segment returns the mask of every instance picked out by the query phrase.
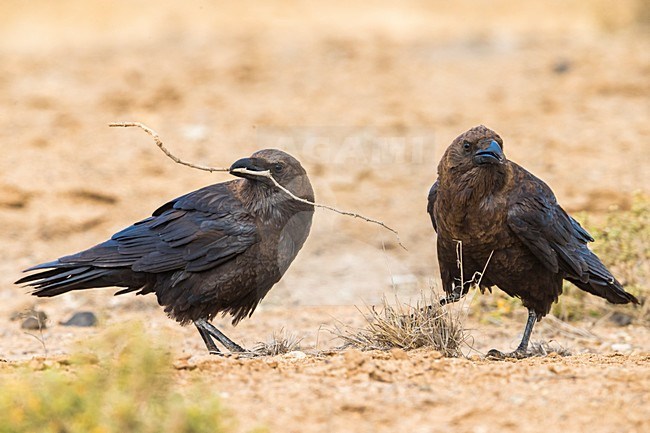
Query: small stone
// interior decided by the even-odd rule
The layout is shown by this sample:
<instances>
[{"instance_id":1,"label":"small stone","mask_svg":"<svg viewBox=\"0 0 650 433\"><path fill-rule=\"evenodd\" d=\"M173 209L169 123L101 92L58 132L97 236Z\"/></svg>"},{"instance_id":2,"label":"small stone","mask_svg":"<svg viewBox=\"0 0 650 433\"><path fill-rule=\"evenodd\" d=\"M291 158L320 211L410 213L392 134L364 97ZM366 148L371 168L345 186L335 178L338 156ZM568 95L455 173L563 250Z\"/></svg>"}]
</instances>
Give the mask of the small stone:
<instances>
[{"instance_id":1,"label":"small stone","mask_svg":"<svg viewBox=\"0 0 650 433\"><path fill-rule=\"evenodd\" d=\"M626 352L631 350L632 349L632 345L631 344L623 343L615 343L611 345L611 349L617 352Z\"/></svg>"},{"instance_id":2,"label":"small stone","mask_svg":"<svg viewBox=\"0 0 650 433\"><path fill-rule=\"evenodd\" d=\"M46 329L47 315L42 311L31 310L33 311L28 312L23 315L25 318L21 325L21 329L34 330L39 330Z\"/></svg>"},{"instance_id":3,"label":"small stone","mask_svg":"<svg viewBox=\"0 0 650 433\"><path fill-rule=\"evenodd\" d=\"M292 351L287 353L282 357L289 359L295 359L293 360L303 359L307 357L307 356L304 352L300 351Z\"/></svg>"},{"instance_id":4,"label":"small stone","mask_svg":"<svg viewBox=\"0 0 650 433\"><path fill-rule=\"evenodd\" d=\"M398 348L394 348L390 350L390 353L393 359L398 360L408 360L409 358L408 354L402 349Z\"/></svg>"},{"instance_id":5,"label":"small stone","mask_svg":"<svg viewBox=\"0 0 650 433\"><path fill-rule=\"evenodd\" d=\"M629 315L624 313L618 312L614 312L609 318L610 321L621 327L630 325L632 322L632 317Z\"/></svg>"},{"instance_id":6,"label":"small stone","mask_svg":"<svg viewBox=\"0 0 650 433\"><path fill-rule=\"evenodd\" d=\"M570 61L566 59L561 59L557 61L556 61L552 68L554 73L559 74L563 74L570 71L572 65Z\"/></svg>"},{"instance_id":7,"label":"small stone","mask_svg":"<svg viewBox=\"0 0 650 433\"><path fill-rule=\"evenodd\" d=\"M197 365L192 363L188 362L188 360L179 360L173 364L173 367L177 370L184 370L191 371L197 368Z\"/></svg>"},{"instance_id":8,"label":"small stone","mask_svg":"<svg viewBox=\"0 0 650 433\"><path fill-rule=\"evenodd\" d=\"M376 370L374 370L370 372L368 377L373 380L380 382L389 383L393 381L392 377L390 373L374 369Z\"/></svg>"},{"instance_id":9,"label":"small stone","mask_svg":"<svg viewBox=\"0 0 650 433\"><path fill-rule=\"evenodd\" d=\"M82 312L78 312L74 313L72 317L66 321L59 324L66 326L89 327L96 326L97 322L97 319L94 313L87 311Z\"/></svg>"}]
</instances>

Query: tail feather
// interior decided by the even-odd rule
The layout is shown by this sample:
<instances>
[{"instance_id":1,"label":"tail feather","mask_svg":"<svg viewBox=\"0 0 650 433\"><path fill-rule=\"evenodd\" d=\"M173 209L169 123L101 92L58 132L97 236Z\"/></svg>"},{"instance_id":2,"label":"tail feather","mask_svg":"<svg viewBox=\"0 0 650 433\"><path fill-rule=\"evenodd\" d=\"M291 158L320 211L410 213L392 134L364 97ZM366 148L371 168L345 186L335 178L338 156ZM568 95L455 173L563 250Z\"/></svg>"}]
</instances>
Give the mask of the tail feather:
<instances>
[{"instance_id":1,"label":"tail feather","mask_svg":"<svg viewBox=\"0 0 650 433\"><path fill-rule=\"evenodd\" d=\"M60 277L48 282L37 283L34 287L37 287L33 294L40 297L44 296L49 297L70 291L90 288L95 286L92 282L104 274L104 270L98 269L88 269L75 276L74 273L68 272ZM50 277L51 279L55 277Z\"/></svg>"},{"instance_id":2,"label":"tail feather","mask_svg":"<svg viewBox=\"0 0 650 433\"><path fill-rule=\"evenodd\" d=\"M590 281L586 283L579 280L571 279L567 279L572 283L584 291L603 298L612 303L617 304L626 304L628 303L639 304L638 299L633 295L625 291L619 282L615 280L612 284Z\"/></svg>"},{"instance_id":3,"label":"tail feather","mask_svg":"<svg viewBox=\"0 0 650 433\"><path fill-rule=\"evenodd\" d=\"M14 284L20 285L23 284L38 280L41 280L53 276L61 274L61 269L51 269L51 270L40 272L34 274L28 275L16 281ZM23 271L24 272L28 272L32 270L32 267ZM33 284L28 284L31 285Z\"/></svg>"},{"instance_id":4,"label":"tail feather","mask_svg":"<svg viewBox=\"0 0 650 433\"><path fill-rule=\"evenodd\" d=\"M128 268L107 268L85 265L77 265L55 261L35 266L25 271L46 269L24 277L18 280L15 284L25 284L33 289L32 294L39 297L50 297L71 291L102 287L119 286L138 289L145 284L144 275L135 273Z\"/></svg>"},{"instance_id":5,"label":"tail feather","mask_svg":"<svg viewBox=\"0 0 650 433\"><path fill-rule=\"evenodd\" d=\"M41 287L60 282L79 274L87 271L90 267L78 267L80 268L56 269L39 273L23 278L15 283L19 284L29 281L33 282L32 286L37 287Z\"/></svg>"},{"instance_id":6,"label":"tail feather","mask_svg":"<svg viewBox=\"0 0 650 433\"><path fill-rule=\"evenodd\" d=\"M585 256L585 261L588 266L587 273L587 280L584 275L580 278L567 277L567 280L583 290L594 295L601 297L614 304L626 304L628 303L639 304L638 299L630 293L626 292L621 284L611 273L594 253L589 250L589 254Z\"/></svg>"}]
</instances>

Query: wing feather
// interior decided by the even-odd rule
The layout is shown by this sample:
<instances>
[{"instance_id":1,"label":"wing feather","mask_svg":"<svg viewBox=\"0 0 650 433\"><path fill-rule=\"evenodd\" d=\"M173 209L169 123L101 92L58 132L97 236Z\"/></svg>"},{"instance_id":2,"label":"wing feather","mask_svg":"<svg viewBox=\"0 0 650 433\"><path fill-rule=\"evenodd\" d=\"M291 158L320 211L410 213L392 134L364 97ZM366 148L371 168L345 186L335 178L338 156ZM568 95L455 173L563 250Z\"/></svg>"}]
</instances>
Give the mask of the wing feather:
<instances>
[{"instance_id":1,"label":"wing feather","mask_svg":"<svg viewBox=\"0 0 650 433\"><path fill-rule=\"evenodd\" d=\"M439 183L437 179L430 189L428 196L428 200L427 211L430 217L434 229L437 233L437 225L434 213L434 208L438 193Z\"/></svg>"},{"instance_id":2,"label":"wing feather","mask_svg":"<svg viewBox=\"0 0 650 433\"><path fill-rule=\"evenodd\" d=\"M586 283L593 274L609 274L606 269L592 266L591 258L593 254L586 245L594 239L583 228L560 207L550 189L541 181L535 178L536 182L530 181L522 183L521 189L517 194L513 194L514 200L509 205L507 220L508 226L541 262L546 268L555 273L562 271L566 276Z\"/></svg>"},{"instance_id":3,"label":"wing feather","mask_svg":"<svg viewBox=\"0 0 650 433\"><path fill-rule=\"evenodd\" d=\"M183 196L166 204L154 212L153 216L143 220L113 235L110 240L82 252L62 258L52 263L53 267L91 266L101 268L129 267L135 272L158 273L177 270L191 272L198 272L213 268L230 260L247 250L258 240L255 220L232 194L225 184L216 184Z\"/></svg>"}]
</instances>

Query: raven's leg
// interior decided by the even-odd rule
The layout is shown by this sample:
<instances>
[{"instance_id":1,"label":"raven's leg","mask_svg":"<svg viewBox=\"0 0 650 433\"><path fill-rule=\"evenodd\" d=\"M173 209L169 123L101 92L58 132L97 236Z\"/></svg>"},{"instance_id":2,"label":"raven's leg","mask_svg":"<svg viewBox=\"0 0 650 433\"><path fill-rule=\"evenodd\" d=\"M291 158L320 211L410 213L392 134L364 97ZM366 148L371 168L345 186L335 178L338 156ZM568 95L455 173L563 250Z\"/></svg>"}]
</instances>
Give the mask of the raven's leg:
<instances>
[{"instance_id":1,"label":"raven's leg","mask_svg":"<svg viewBox=\"0 0 650 433\"><path fill-rule=\"evenodd\" d=\"M221 352L213 341L211 336L209 332L197 322L194 323L202 338L210 354L219 355L221 354Z\"/></svg>"},{"instance_id":2,"label":"raven's leg","mask_svg":"<svg viewBox=\"0 0 650 433\"><path fill-rule=\"evenodd\" d=\"M490 350L487 355L488 357L500 359L509 358L514 358L521 359L530 356L527 350L530 337L534 326L537 320L536 313L530 309L528 311L528 317L522 339L516 350L510 353L503 353L495 349Z\"/></svg>"},{"instance_id":3,"label":"raven's leg","mask_svg":"<svg viewBox=\"0 0 650 433\"><path fill-rule=\"evenodd\" d=\"M222 344L231 352L246 352L243 348L235 343L226 336L213 325L204 319L200 319L194 322L197 326L203 328L210 336L214 337Z\"/></svg>"},{"instance_id":4,"label":"raven's leg","mask_svg":"<svg viewBox=\"0 0 650 433\"><path fill-rule=\"evenodd\" d=\"M537 320L536 314L533 310L529 309L528 312L528 317L523 336L521 341L518 347L515 352L523 353L527 352L528 345L533 328Z\"/></svg>"}]
</instances>

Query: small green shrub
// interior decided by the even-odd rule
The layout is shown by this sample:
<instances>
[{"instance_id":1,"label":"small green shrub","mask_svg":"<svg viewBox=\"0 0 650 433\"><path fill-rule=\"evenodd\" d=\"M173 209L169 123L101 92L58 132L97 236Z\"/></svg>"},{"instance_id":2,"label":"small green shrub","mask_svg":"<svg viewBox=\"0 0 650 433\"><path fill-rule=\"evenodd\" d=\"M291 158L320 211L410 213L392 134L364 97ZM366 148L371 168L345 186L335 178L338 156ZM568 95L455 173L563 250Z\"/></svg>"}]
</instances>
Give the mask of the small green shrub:
<instances>
[{"instance_id":1,"label":"small green shrub","mask_svg":"<svg viewBox=\"0 0 650 433\"><path fill-rule=\"evenodd\" d=\"M123 433L130 432L159 433L170 432L179 433L224 432L229 430L231 419L224 412L217 398L193 384L183 394L174 389L174 373L170 355L147 340L142 329L130 327L110 330L100 342L91 345L93 354L84 351L64 360L34 360L28 363L3 368L0 373L0 433Z\"/></svg>"}]
</instances>

